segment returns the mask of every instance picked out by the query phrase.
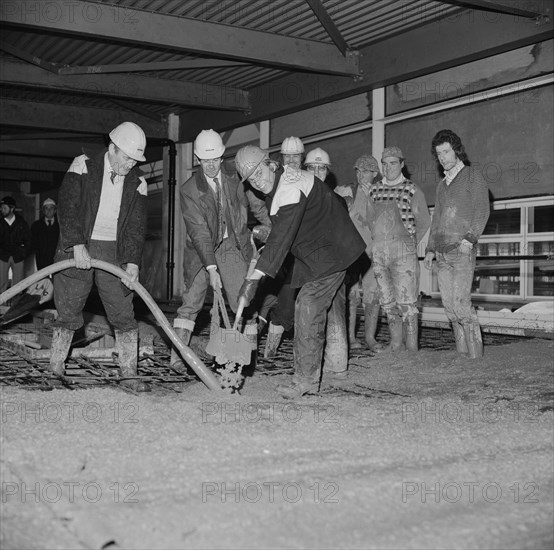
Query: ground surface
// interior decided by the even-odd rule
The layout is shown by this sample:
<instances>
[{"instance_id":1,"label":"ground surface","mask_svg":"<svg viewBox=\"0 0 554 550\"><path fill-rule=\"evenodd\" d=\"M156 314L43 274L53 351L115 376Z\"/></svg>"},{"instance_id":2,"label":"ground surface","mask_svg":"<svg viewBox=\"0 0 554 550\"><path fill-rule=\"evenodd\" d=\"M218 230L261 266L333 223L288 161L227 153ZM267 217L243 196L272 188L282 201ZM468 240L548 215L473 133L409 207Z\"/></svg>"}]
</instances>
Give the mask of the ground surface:
<instances>
[{"instance_id":1,"label":"ground surface","mask_svg":"<svg viewBox=\"0 0 554 550\"><path fill-rule=\"evenodd\" d=\"M111 387L72 390L63 388L45 392L2 386L1 453L2 485L1 520L1 547L6 549L63 548L488 548L553 548L553 341L523 340L501 345L488 345L484 360L472 361L457 356L451 342L436 349L372 357L363 353L350 357L350 377L341 383L323 379L322 393L291 402L281 399L272 391L276 383L291 379L288 368L261 368L246 381L240 395L217 395L196 381L155 386L151 393L136 395ZM275 365L285 365L290 354Z\"/></svg>"}]
</instances>

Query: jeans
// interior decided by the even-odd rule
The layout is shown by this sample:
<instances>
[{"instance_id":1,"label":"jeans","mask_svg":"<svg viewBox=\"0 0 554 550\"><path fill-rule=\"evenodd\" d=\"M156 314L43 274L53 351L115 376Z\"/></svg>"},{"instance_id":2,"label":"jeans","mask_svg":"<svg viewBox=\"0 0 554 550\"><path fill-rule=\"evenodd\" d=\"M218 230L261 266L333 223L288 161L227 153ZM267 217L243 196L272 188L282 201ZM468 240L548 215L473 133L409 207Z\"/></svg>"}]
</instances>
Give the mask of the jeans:
<instances>
[{"instance_id":1,"label":"jeans","mask_svg":"<svg viewBox=\"0 0 554 550\"><path fill-rule=\"evenodd\" d=\"M476 261L475 249L466 251L462 246L445 253L437 253L436 258L438 270L438 282L445 313L449 320L464 325L479 323L477 315L471 303L471 289Z\"/></svg>"}]
</instances>

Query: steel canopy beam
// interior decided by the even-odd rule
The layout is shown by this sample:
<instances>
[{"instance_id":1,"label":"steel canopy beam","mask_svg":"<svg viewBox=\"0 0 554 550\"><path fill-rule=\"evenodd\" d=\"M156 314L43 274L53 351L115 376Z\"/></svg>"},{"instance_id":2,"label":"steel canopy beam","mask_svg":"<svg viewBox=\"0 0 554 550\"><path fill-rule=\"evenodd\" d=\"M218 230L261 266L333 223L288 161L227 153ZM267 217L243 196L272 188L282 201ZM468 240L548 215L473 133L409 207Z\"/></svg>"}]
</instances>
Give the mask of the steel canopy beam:
<instances>
[{"instance_id":1,"label":"steel canopy beam","mask_svg":"<svg viewBox=\"0 0 554 550\"><path fill-rule=\"evenodd\" d=\"M312 10L337 47L344 56L350 48L346 42L330 16L322 4L320 0L306 0Z\"/></svg>"},{"instance_id":2,"label":"steel canopy beam","mask_svg":"<svg viewBox=\"0 0 554 550\"><path fill-rule=\"evenodd\" d=\"M165 138L167 134L166 123L159 122L157 123L148 118L137 115L130 116L120 110L114 110L90 108L79 106L58 105L9 99L2 99L0 103L0 125L14 126L53 130L80 132L88 134L94 133L104 135L120 123L130 119L141 126L148 138Z\"/></svg>"},{"instance_id":3,"label":"steel canopy beam","mask_svg":"<svg viewBox=\"0 0 554 550\"><path fill-rule=\"evenodd\" d=\"M477 11L462 11L447 19L435 21L360 49L362 79L355 81L324 75L304 74L301 79L295 74L249 89L252 105L251 115L240 117L231 113L211 112L193 112L183 116L180 141L192 141L202 128L213 128L221 132L248 124L281 116L314 106L370 91L375 88L393 84L546 40L552 39L554 28L552 20L544 21L539 26L532 21L505 14L495 15L494 21Z\"/></svg>"},{"instance_id":4,"label":"steel canopy beam","mask_svg":"<svg viewBox=\"0 0 554 550\"><path fill-rule=\"evenodd\" d=\"M200 107L246 111L250 109L248 92L235 88L141 76L137 75L117 75L98 74L63 76L52 74L30 64L16 63L5 60L0 63L1 80L5 84L21 85L58 91L82 93L92 95L114 97L120 100L153 101L166 104L176 104Z\"/></svg>"},{"instance_id":5,"label":"steel canopy beam","mask_svg":"<svg viewBox=\"0 0 554 550\"><path fill-rule=\"evenodd\" d=\"M211 59L186 59L188 60L157 62L133 63L83 66L75 66L63 67L58 70L58 74L87 74L110 73L139 72L154 71L179 70L200 69L218 67L245 66L248 63L234 61Z\"/></svg>"},{"instance_id":6,"label":"steel canopy beam","mask_svg":"<svg viewBox=\"0 0 554 550\"><path fill-rule=\"evenodd\" d=\"M25 0L12 0L2 3L0 21L49 32L57 31L86 37L152 46L158 49L169 49L280 67L331 74L358 75L358 59L353 51L344 58L334 45L311 40L297 38L243 28L133 9L114 4L81 1L53 0L29 3Z\"/></svg>"},{"instance_id":7,"label":"steel canopy beam","mask_svg":"<svg viewBox=\"0 0 554 550\"><path fill-rule=\"evenodd\" d=\"M546 16L546 13L542 13L532 10L522 8L522 2L518 1L514 3L507 0L499 2L495 0L441 0L445 3L470 8L482 9L500 13L509 14L527 18L535 19ZM539 6L536 4L535 8Z\"/></svg>"}]
</instances>

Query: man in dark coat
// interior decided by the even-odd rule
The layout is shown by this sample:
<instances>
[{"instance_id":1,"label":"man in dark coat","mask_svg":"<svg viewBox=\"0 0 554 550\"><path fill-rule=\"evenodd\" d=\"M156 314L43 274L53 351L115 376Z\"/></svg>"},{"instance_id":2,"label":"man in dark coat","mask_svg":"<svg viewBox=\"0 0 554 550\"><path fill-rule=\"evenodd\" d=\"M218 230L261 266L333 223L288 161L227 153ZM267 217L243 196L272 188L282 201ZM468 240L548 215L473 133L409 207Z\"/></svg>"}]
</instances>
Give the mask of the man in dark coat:
<instances>
[{"instance_id":1,"label":"man in dark coat","mask_svg":"<svg viewBox=\"0 0 554 550\"><path fill-rule=\"evenodd\" d=\"M31 235L29 227L27 223L21 215L15 213L16 203L12 196L8 196L3 198L0 204L1 217L0 220L0 292L4 292L7 288L9 279L9 270L11 267L12 273L12 285L20 282L24 277L24 261L29 252L31 241Z\"/></svg>"},{"instance_id":2,"label":"man in dark coat","mask_svg":"<svg viewBox=\"0 0 554 550\"><path fill-rule=\"evenodd\" d=\"M32 249L35 253L37 270L40 270L54 263L54 259L59 235L59 223L56 215L57 205L53 199L47 197L42 206L43 214L40 219L35 221L31 226L32 244Z\"/></svg>"},{"instance_id":3,"label":"man in dark coat","mask_svg":"<svg viewBox=\"0 0 554 550\"><path fill-rule=\"evenodd\" d=\"M85 154L75 158L64 178L59 194L58 212L60 235L55 261L74 258L76 267L57 273L54 277L54 299L58 314L53 337L50 368L55 374L63 375L67 356L74 332L83 326L83 307L95 281L109 321L114 326L121 372L124 378L123 384L136 391L143 391L146 387L133 378L137 375L138 327L134 314L132 283L138 280L147 222L146 206L147 184L134 165L145 160L146 137L141 128L132 122L124 122L111 131L109 148L97 156L90 157ZM127 282L100 269L91 269L91 259L102 260L124 268L131 279Z\"/></svg>"},{"instance_id":4,"label":"man in dark coat","mask_svg":"<svg viewBox=\"0 0 554 550\"><path fill-rule=\"evenodd\" d=\"M289 251L295 258L290 286L299 288L295 306L295 323L294 356L295 372L293 384L277 386L276 391L286 398L293 398L319 390L323 354L325 354L323 370L331 372L335 377L344 378L347 370L348 348L345 318L345 287L344 282L346 270L365 251L365 245L338 196L311 173L290 165L280 169L270 160L266 151L254 146L246 146L239 150L235 159L237 169L244 180L248 179L252 186L270 198L269 212L272 224L271 232L254 271L241 287L240 298L249 303L254 296L260 280L264 275L275 277Z\"/></svg>"}]
</instances>

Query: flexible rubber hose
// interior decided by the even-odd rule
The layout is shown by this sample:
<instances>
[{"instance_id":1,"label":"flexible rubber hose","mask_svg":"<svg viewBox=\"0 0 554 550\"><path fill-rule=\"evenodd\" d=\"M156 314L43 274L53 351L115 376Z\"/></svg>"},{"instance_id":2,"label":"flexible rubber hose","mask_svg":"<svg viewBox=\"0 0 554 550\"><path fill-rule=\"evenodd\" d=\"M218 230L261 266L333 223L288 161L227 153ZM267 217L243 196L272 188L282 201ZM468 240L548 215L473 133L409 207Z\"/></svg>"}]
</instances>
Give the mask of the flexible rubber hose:
<instances>
[{"instance_id":1,"label":"flexible rubber hose","mask_svg":"<svg viewBox=\"0 0 554 550\"><path fill-rule=\"evenodd\" d=\"M221 386L212 372L208 369L194 352L179 339L163 313L146 289L138 282L131 282L129 275L123 269L104 261L92 259L91 264L92 268L100 269L108 272L128 282L146 304L165 333L179 352L182 357L191 367L210 390L221 391ZM40 270L15 285L0 295L0 305L25 290L33 284L57 272L75 267L75 259L70 259L55 263Z\"/></svg>"}]
</instances>

